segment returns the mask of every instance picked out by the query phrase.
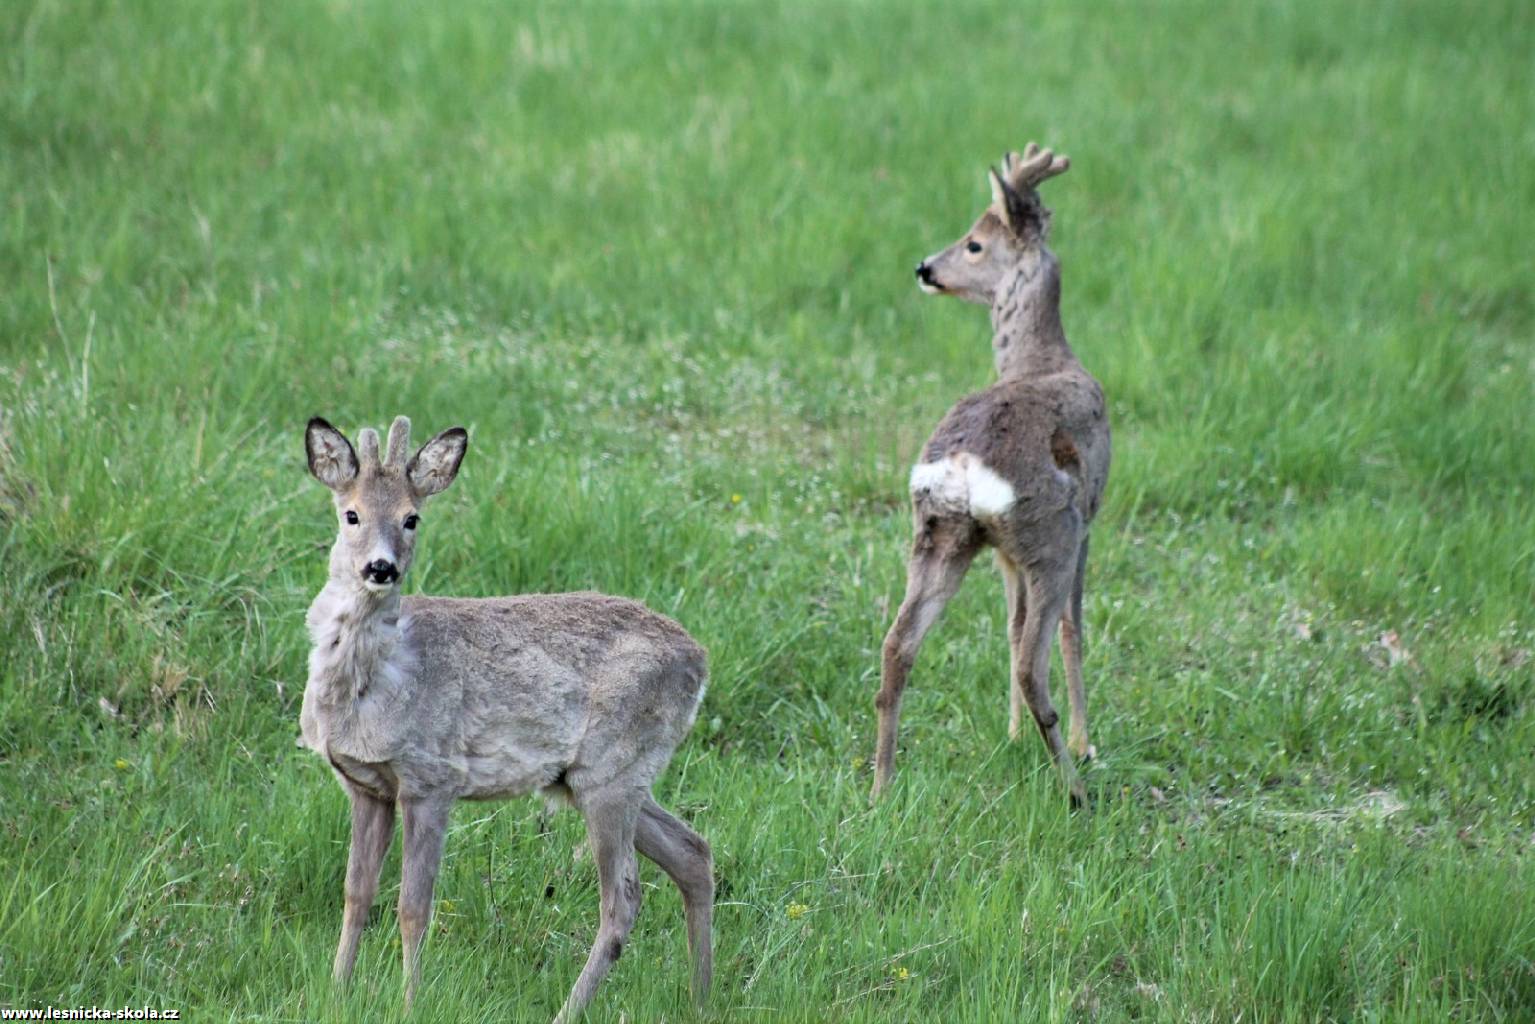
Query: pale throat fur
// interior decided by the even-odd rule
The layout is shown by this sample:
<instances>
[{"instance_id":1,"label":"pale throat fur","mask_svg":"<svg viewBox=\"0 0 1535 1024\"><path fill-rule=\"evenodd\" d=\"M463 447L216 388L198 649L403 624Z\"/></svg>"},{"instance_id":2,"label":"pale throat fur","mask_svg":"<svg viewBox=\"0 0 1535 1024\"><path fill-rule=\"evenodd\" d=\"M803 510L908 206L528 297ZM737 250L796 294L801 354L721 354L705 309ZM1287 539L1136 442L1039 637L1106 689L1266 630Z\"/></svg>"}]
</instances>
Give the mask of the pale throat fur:
<instances>
[{"instance_id":1,"label":"pale throat fur","mask_svg":"<svg viewBox=\"0 0 1535 1024\"><path fill-rule=\"evenodd\" d=\"M377 746L384 737L368 737L359 718L366 713L387 713L389 699L409 677L416 661L407 642L408 618L401 613L401 598L397 591L379 593L366 588L337 566L341 559L333 558L332 575L308 609L306 623L312 646L300 720L302 744L328 757L330 740L338 731L347 731L349 749L357 739L364 748ZM348 749L349 755L385 757L386 750Z\"/></svg>"}]
</instances>

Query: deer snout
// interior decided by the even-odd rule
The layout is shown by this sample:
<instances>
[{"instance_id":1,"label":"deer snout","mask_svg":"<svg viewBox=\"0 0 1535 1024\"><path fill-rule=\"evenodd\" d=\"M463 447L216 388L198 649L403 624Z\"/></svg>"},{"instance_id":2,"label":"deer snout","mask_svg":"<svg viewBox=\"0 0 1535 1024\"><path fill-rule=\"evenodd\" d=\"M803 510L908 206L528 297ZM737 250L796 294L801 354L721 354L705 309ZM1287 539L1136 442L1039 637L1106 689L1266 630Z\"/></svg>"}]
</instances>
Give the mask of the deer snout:
<instances>
[{"instance_id":1,"label":"deer snout","mask_svg":"<svg viewBox=\"0 0 1535 1024\"><path fill-rule=\"evenodd\" d=\"M387 585L398 581L400 574L398 568L395 563L386 559L379 558L367 564L363 569L363 575L365 580L377 585Z\"/></svg>"},{"instance_id":2,"label":"deer snout","mask_svg":"<svg viewBox=\"0 0 1535 1024\"><path fill-rule=\"evenodd\" d=\"M928 260L924 260L915 267L915 274L920 289L926 293L937 294L943 292L943 286L935 279L933 267Z\"/></svg>"}]
</instances>

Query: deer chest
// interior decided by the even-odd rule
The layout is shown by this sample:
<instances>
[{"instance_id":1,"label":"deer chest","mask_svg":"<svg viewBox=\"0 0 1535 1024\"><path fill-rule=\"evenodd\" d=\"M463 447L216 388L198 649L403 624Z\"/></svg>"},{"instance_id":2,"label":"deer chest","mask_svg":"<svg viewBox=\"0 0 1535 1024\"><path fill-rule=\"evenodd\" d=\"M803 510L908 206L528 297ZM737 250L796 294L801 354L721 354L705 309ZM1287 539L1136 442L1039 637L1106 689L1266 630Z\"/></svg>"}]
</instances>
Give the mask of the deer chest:
<instances>
[{"instance_id":1,"label":"deer chest","mask_svg":"<svg viewBox=\"0 0 1535 1024\"><path fill-rule=\"evenodd\" d=\"M365 762L328 750L326 754L328 761L339 776L378 799L392 801L397 798L399 791L399 780L388 764Z\"/></svg>"}]
</instances>

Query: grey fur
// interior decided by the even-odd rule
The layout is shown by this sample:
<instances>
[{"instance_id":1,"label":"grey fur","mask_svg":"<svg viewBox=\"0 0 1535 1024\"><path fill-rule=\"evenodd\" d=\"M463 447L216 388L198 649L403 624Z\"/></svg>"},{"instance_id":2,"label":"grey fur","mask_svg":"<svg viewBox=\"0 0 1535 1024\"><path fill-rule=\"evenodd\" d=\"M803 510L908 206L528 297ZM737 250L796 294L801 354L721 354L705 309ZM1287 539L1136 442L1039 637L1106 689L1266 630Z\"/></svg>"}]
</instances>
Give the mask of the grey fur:
<instances>
[{"instance_id":1,"label":"grey fur","mask_svg":"<svg viewBox=\"0 0 1535 1024\"><path fill-rule=\"evenodd\" d=\"M1071 350L1060 320L1060 265L1046 246L1050 217L1035 186L1067 169L1069 161L1031 143L1023 155L1007 154L1003 171L988 173L994 201L962 239L921 263L917 275L925 291L952 295L991 307L996 385L958 401L932 433L911 481L915 538L908 566L907 592L883 645L874 788L876 798L892 780L902 694L922 640L959 587L975 555L992 546L1005 579L1012 660L1009 734L1016 739L1027 706L1076 804L1086 799L1073 759L1091 756L1081 664L1082 598L1090 526L1099 509L1110 463L1110 434L1102 389ZM1070 744L1064 743L1048 689L1049 645L1058 624L1071 708Z\"/></svg>"},{"instance_id":2,"label":"grey fur","mask_svg":"<svg viewBox=\"0 0 1535 1024\"><path fill-rule=\"evenodd\" d=\"M401 416L390 431L387 459L379 460L376 434L349 476L346 438L320 419L305 432L312 470L333 490L341 529L330 556L330 578L312 605L307 620L313 646L301 717L302 742L327 758L353 805L353 830L342 931L333 968L337 980L349 978L397 808L404 833L400 913L407 1002L414 996L449 809L457 799L489 800L537 792L573 803L586 818L601 885L601 917L591 953L557 1020L573 1021L617 958L639 908L635 849L661 865L683 893L696 996L705 995L711 976L712 860L707 842L653 801L650 790L694 720L707 680L706 654L679 625L631 600L591 593L486 598L400 597L398 579L381 586L363 573L378 558L408 570L416 530L407 526L426 497L451 483L468 442L458 428L439 434L406 463L409 423Z\"/></svg>"}]
</instances>

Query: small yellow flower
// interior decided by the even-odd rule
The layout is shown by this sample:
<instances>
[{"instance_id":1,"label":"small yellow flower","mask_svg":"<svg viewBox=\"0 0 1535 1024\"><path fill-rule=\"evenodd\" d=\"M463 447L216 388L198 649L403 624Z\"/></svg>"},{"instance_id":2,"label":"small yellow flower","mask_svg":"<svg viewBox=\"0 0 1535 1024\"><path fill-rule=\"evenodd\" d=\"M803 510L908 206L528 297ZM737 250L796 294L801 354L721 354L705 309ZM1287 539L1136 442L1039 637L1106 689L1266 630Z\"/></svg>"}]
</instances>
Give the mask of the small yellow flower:
<instances>
[{"instance_id":1,"label":"small yellow flower","mask_svg":"<svg viewBox=\"0 0 1535 1024\"><path fill-rule=\"evenodd\" d=\"M904 966L897 966L892 969L891 975L894 980L899 981L906 981L910 979L911 975L910 971Z\"/></svg>"},{"instance_id":2,"label":"small yellow flower","mask_svg":"<svg viewBox=\"0 0 1535 1024\"><path fill-rule=\"evenodd\" d=\"M450 914L454 912L456 905L454 901L450 899L445 899L438 902L439 910L443 913Z\"/></svg>"},{"instance_id":3,"label":"small yellow flower","mask_svg":"<svg viewBox=\"0 0 1535 1024\"><path fill-rule=\"evenodd\" d=\"M810 909L807 905L800 903L794 902L789 904L786 911L787 917L791 920L797 920L805 915Z\"/></svg>"},{"instance_id":4,"label":"small yellow flower","mask_svg":"<svg viewBox=\"0 0 1535 1024\"><path fill-rule=\"evenodd\" d=\"M743 496L738 493L732 493L730 500L732 504L740 504L743 500Z\"/></svg>"},{"instance_id":5,"label":"small yellow flower","mask_svg":"<svg viewBox=\"0 0 1535 1024\"><path fill-rule=\"evenodd\" d=\"M130 762L122 758L117 758L114 762L114 768L119 771L128 771L131 767Z\"/></svg>"}]
</instances>

